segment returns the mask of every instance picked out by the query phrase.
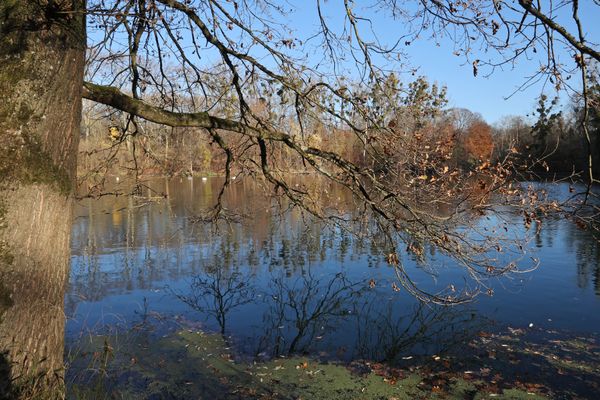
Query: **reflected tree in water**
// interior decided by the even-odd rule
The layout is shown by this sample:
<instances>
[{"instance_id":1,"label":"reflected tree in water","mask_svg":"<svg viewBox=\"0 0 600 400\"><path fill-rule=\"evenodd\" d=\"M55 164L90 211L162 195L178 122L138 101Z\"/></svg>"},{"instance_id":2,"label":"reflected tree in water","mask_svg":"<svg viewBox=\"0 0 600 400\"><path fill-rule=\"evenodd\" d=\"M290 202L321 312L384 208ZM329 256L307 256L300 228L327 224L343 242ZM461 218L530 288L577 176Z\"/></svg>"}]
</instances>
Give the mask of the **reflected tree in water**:
<instances>
[{"instance_id":1,"label":"reflected tree in water","mask_svg":"<svg viewBox=\"0 0 600 400\"><path fill-rule=\"evenodd\" d=\"M314 272L308 267L298 277L275 276L270 283L271 291L264 294L265 300L268 304L268 309L263 316L263 325L267 328L259 342L256 354L266 352L274 356L302 353L307 353L316 340L321 340L323 335L334 335L339 325L340 321L349 317L354 303L358 298L364 285L360 283L353 283L347 279L343 273L338 273L333 276L316 277Z\"/></svg>"},{"instance_id":2,"label":"reflected tree in water","mask_svg":"<svg viewBox=\"0 0 600 400\"><path fill-rule=\"evenodd\" d=\"M221 334L225 335L226 331L228 314L233 310L255 300L255 291L248 281L248 277L239 272L230 269L220 265L207 268L205 274L193 277L190 287L190 294L184 294L173 292L178 298L193 309L200 312L214 317L219 325Z\"/></svg>"},{"instance_id":3,"label":"reflected tree in water","mask_svg":"<svg viewBox=\"0 0 600 400\"><path fill-rule=\"evenodd\" d=\"M585 288L591 284L596 295L600 296L600 237L596 234L592 235L588 232L584 232L572 224L565 231L567 241L576 255L577 271L577 282L580 287Z\"/></svg>"},{"instance_id":4,"label":"reflected tree in water","mask_svg":"<svg viewBox=\"0 0 600 400\"><path fill-rule=\"evenodd\" d=\"M399 311L396 300L390 299L382 302L381 295L369 294L359 305L354 313L357 336L356 353L355 357L375 361L395 363L400 362L403 355L410 358L415 355L445 353L458 346L468 342L472 337L477 328L485 324L476 319L476 314L463 307L450 308L417 303Z\"/></svg>"}]
</instances>

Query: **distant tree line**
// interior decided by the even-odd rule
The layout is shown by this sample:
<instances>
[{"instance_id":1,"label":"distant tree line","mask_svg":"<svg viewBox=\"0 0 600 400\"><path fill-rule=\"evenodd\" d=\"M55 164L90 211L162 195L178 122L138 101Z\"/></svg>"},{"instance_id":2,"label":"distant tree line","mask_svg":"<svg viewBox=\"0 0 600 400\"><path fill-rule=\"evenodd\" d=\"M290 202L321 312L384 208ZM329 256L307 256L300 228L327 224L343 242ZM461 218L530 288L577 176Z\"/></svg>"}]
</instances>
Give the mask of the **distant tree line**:
<instances>
[{"instance_id":1,"label":"distant tree line","mask_svg":"<svg viewBox=\"0 0 600 400\"><path fill-rule=\"evenodd\" d=\"M600 85L598 77L598 67L596 63L588 72L588 92L589 112L587 125L590 132L590 149L581 128L584 115L582 97L573 97L568 104L560 106L558 97L551 98L548 94L540 94L533 110L528 116L509 116L501 120L493 129L495 156L500 158L510 153L517 154L523 165L532 172L540 176L550 175L563 176L577 173L586 179L584 172L588 167L588 154L591 154L594 175L600 173L600 97Z\"/></svg>"},{"instance_id":2,"label":"distant tree line","mask_svg":"<svg viewBox=\"0 0 600 400\"><path fill-rule=\"evenodd\" d=\"M467 170L492 159L495 155L494 149L498 144L494 139L492 129L480 115L465 109L447 108L446 88L430 83L422 76L405 86L392 74L387 77L384 85L378 86L370 92L359 94L361 102L366 105L374 122L365 139L358 137L352 128L339 124L332 124L326 115L307 119L302 127L289 116L289 111L279 105L268 92L256 93L251 106L254 111L268 119L277 119L287 127L289 133L297 137L309 146L316 146L341 155L353 163L382 173L393 170L397 172L408 169L417 177L432 171L432 160L435 168L461 168ZM219 174L224 171L225 159L223 152L210 138L208 132L201 128L174 128L138 120L134 131L124 114L101 105L85 102L81 130L79 177L86 178L111 174L128 174L176 176L202 174ZM274 144L271 156L283 172L302 172L308 170L302 160L294 156L290 148L282 144ZM244 143L232 135L224 134L239 153L244 154ZM361 115L353 116L354 110L339 110L358 121ZM237 162L243 164L244 156ZM369 154L368 148L375 150ZM418 167L420 159L423 167Z\"/></svg>"},{"instance_id":3,"label":"distant tree line","mask_svg":"<svg viewBox=\"0 0 600 400\"><path fill-rule=\"evenodd\" d=\"M574 98L566 105L561 106L557 99L544 94L539 96L530 114L504 117L492 127L479 114L463 108L447 108L446 88L430 83L422 76L405 86L391 73L384 84L367 93L361 93L363 103L368 105L376 126L366 136L366 143L349 128L342 125L332 127L326 116L309 119L302 128L289 117L289 111L275 104L273 96L266 93L257 93L251 107L266 118L284 120L290 134L300 137L308 146L317 146L336 153L357 164L383 173L392 169L396 172L408 167L416 178L435 169L456 168L466 172L487 162L495 162L511 157L518 161L516 166L540 176L578 174L587 168L588 148L580 127L583 116L581 98ZM147 122L137 123L143 135L131 134L126 117L101 105L87 103L83 110L80 176L133 173L168 176L223 173L226 158L206 131L200 128L173 128ZM590 122L594 173L600 173L600 89L597 67L589 73ZM283 172L303 172L307 168L284 144L275 144L271 154ZM244 143L231 134L232 147L243 153ZM369 146L375 148L376 158L367 154ZM353 110L339 110L351 116ZM422 159L422 169L417 166Z\"/></svg>"}]
</instances>

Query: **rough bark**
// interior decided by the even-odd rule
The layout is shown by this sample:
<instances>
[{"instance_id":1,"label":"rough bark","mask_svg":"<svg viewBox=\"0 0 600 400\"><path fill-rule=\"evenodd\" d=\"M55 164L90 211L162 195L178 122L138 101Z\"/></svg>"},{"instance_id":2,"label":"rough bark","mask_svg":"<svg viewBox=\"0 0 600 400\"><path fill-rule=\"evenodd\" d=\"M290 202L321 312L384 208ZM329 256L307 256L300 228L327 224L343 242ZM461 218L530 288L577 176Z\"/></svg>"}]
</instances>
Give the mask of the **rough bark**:
<instances>
[{"instance_id":1,"label":"rough bark","mask_svg":"<svg viewBox=\"0 0 600 400\"><path fill-rule=\"evenodd\" d=\"M60 398L64 396L63 385L64 293L68 275L72 192L74 184L81 112L81 101L85 48L85 27L84 0L1 0L0 5L0 150L0 398L14 396L41 398Z\"/></svg>"}]
</instances>

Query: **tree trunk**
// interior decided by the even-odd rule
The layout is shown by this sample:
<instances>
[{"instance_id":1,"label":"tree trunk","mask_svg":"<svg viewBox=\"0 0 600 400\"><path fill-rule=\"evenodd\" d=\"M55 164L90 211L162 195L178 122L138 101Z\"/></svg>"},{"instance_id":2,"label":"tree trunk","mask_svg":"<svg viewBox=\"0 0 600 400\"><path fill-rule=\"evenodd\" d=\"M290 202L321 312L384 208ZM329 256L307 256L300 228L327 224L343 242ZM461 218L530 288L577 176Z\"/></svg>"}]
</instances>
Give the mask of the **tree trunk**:
<instances>
[{"instance_id":1,"label":"tree trunk","mask_svg":"<svg viewBox=\"0 0 600 400\"><path fill-rule=\"evenodd\" d=\"M63 382L64 322L63 302L69 263L72 193L74 188L81 113L81 97L85 50L85 27L84 0L0 0L0 147L0 398L19 397L64 398Z\"/></svg>"}]
</instances>

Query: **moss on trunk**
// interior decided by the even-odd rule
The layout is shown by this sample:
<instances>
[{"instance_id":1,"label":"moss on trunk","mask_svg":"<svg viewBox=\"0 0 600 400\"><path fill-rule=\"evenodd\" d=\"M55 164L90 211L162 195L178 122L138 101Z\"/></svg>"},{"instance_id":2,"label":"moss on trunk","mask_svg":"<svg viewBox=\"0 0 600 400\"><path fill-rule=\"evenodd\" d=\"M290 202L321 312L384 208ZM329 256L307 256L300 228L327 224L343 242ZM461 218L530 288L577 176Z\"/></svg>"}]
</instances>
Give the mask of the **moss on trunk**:
<instances>
[{"instance_id":1,"label":"moss on trunk","mask_svg":"<svg viewBox=\"0 0 600 400\"><path fill-rule=\"evenodd\" d=\"M76 160L81 110L81 100L85 47L85 19L82 13L70 13L84 9L84 0L66 1L32 0L2 0L0 4L0 95L3 99L0 105L0 365L0 397L47 398L64 398L63 381L64 294L68 273L72 195L76 174Z\"/></svg>"}]
</instances>

